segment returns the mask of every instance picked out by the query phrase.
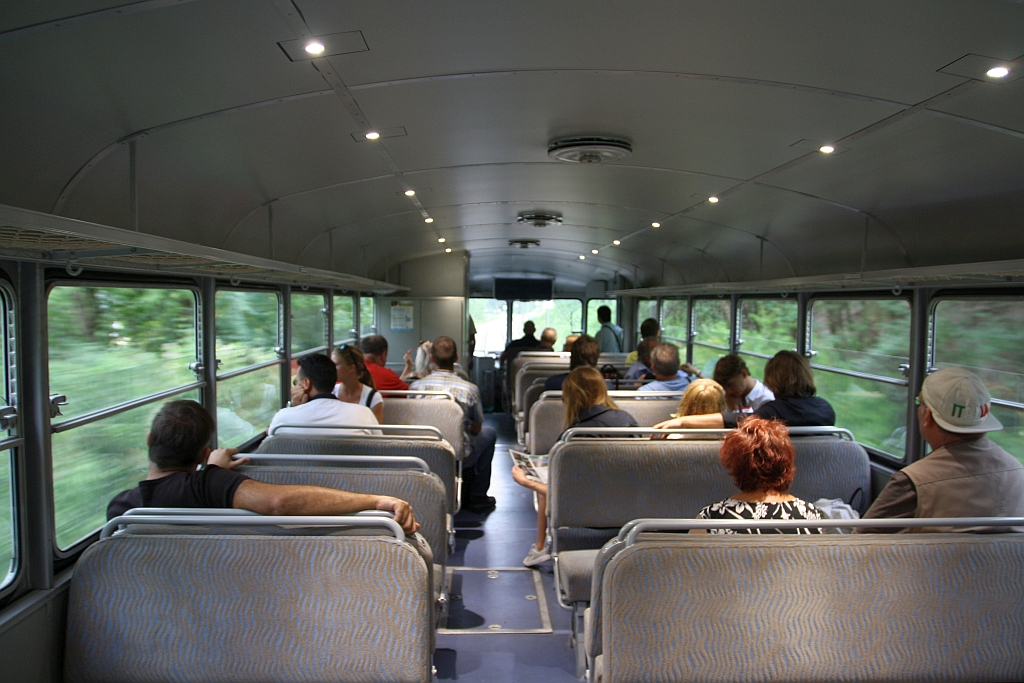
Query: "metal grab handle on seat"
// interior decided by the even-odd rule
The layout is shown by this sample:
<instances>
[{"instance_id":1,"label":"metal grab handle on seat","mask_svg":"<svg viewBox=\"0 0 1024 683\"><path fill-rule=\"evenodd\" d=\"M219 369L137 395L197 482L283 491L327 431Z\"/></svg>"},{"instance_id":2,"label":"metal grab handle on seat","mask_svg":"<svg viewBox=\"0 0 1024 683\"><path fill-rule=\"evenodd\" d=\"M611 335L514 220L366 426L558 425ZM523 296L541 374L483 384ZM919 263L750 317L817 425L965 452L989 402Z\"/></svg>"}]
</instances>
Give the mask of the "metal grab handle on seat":
<instances>
[{"instance_id":1,"label":"metal grab handle on seat","mask_svg":"<svg viewBox=\"0 0 1024 683\"><path fill-rule=\"evenodd\" d=\"M428 475L432 472L429 466L422 458L410 456L341 455L317 454L273 454L269 453L251 454L238 453L232 458L236 460L244 458L255 461L267 461L286 462L290 461L341 462L396 465L406 465L410 469L419 469Z\"/></svg>"},{"instance_id":2,"label":"metal grab handle on seat","mask_svg":"<svg viewBox=\"0 0 1024 683\"><path fill-rule=\"evenodd\" d=\"M565 431L561 439L564 443L581 437L598 435L607 436L663 435L678 434L685 437L689 436L693 440L719 440L736 430L728 428L702 429L681 428L671 429L658 429L651 427L575 427ZM851 441L855 441L852 433L846 429L834 427L793 427L788 429L790 436L796 437L805 436L837 436Z\"/></svg>"},{"instance_id":3,"label":"metal grab handle on seat","mask_svg":"<svg viewBox=\"0 0 1024 683\"><path fill-rule=\"evenodd\" d=\"M243 509L229 508L184 508L162 507L141 507L129 509L121 516L148 516L157 515L180 516L193 516L197 515L212 516L259 516L259 513Z\"/></svg>"},{"instance_id":4,"label":"metal grab handle on seat","mask_svg":"<svg viewBox=\"0 0 1024 683\"><path fill-rule=\"evenodd\" d=\"M995 527L1024 526L1024 517L965 517L963 518L927 518L867 519L773 520L716 520L694 519L641 519L631 521L620 530L620 538L625 531L625 541L627 546L636 544L638 534L646 532L663 531L688 531L692 529L786 529L819 528L858 528L963 527Z\"/></svg>"},{"instance_id":5,"label":"metal grab handle on seat","mask_svg":"<svg viewBox=\"0 0 1024 683\"><path fill-rule=\"evenodd\" d=\"M119 526L128 524L137 525L176 525L263 526L380 527L390 530L399 541L404 541L406 537L400 525L392 519L389 513L385 512L385 516L361 516L357 515L345 516L248 516L209 514L185 515L123 515L112 519L105 524L101 530L100 539L105 539L113 535Z\"/></svg>"},{"instance_id":6,"label":"metal grab handle on seat","mask_svg":"<svg viewBox=\"0 0 1024 683\"><path fill-rule=\"evenodd\" d=\"M279 424L268 431L268 436L272 436L281 429L287 428L292 429L343 430L357 430L361 431L370 430L387 430L412 433L407 435L383 434L338 434L337 436L363 438L406 436L436 440L442 440L442 434L437 427L422 425L389 425L385 424L375 425L330 425L308 424ZM305 436L335 436L336 435L310 434L305 434ZM304 436L304 434L287 434L291 436Z\"/></svg>"},{"instance_id":7,"label":"metal grab handle on seat","mask_svg":"<svg viewBox=\"0 0 1024 683\"><path fill-rule=\"evenodd\" d=\"M455 397L451 392L438 390L377 390L381 396L405 397L424 396L429 396L446 397L454 401Z\"/></svg>"}]
</instances>

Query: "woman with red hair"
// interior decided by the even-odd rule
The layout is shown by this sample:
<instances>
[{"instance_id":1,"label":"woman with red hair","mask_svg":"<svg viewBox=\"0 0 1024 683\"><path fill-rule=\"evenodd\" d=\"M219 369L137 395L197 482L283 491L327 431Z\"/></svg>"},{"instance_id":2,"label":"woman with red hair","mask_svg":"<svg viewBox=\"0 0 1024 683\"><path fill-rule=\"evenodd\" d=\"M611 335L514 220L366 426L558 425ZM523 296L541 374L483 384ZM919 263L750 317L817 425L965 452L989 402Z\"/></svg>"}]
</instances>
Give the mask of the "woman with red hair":
<instances>
[{"instance_id":1,"label":"woman with red hair","mask_svg":"<svg viewBox=\"0 0 1024 683\"><path fill-rule=\"evenodd\" d=\"M697 515L697 519L736 520L755 520L766 519L781 520L802 519L817 520L822 518L816 506L786 493L795 474L794 450L785 425L780 421L751 416L745 420L724 440L720 452L721 460L740 492L725 500L707 506ZM760 533L759 529L712 529L709 533ZM822 533L818 528L775 530L780 533Z\"/></svg>"}]
</instances>

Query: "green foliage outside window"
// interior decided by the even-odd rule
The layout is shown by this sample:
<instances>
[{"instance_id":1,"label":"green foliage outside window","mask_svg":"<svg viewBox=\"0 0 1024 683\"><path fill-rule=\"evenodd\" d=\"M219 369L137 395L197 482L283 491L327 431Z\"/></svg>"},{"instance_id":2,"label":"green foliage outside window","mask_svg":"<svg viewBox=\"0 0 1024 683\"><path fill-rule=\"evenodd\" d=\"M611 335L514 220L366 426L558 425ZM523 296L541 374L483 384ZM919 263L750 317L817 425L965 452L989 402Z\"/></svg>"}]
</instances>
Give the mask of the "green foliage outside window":
<instances>
[{"instance_id":1,"label":"green foliage outside window","mask_svg":"<svg viewBox=\"0 0 1024 683\"><path fill-rule=\"evenodd\" d=\"M470 298L469 303L469 314L472 318L476 329L476 342L475 355L494 354L500 354L505 348L507 341L507 301L485 298Z\"/></svg>"},{"instance_id":2,"label":"green foliage outside window","mask_svg":"<svg viewBox=\"0 0 1024 683\"><path fill-rule=\"evenodd\" d=\"M281 365L273 365L268 367L245 373L217 383L217 400L218 446L223 447L236 447L267 428L272 417L281 407L280 377Z\"/></svg>"},{"instance_id":3,"label":"green foliage outside window","mask_svg":"<svg viewBox=\"0 0 1024 683\"><path fill-rule=\"evenodd\" d=\"M512 332L514 338L521 338L524 323L528 320L532 320L536 327L536 336L539 340L542 331L547 327L552 327L557 331L556 351L561 351L566 335L582 332L582 301L575 299L556 299L545 301L513 301Z\"/></svg>"},{"instance_id":4,"label":"green foliage outside window","mask_svg":"<svg viewBox=\"0 0 1024 683\"><path fill-rule=\"evenodd\" d=\"M742 299L740 303L741 327L741 338L740 353L753 376L759 379L763 378L764 369L767 359L749 354L754 353L769 357L781 350L792 350L797 346L798 303L791 299Z\"/></svg>"},{"instance_id":5,"label":"green foliage outside window","mask_svg":"<svg viewBox=\"0 0 1024 683\"><path fill-rule=\"evenodd\" d=\"M343 343L352 341L354 338L354 297L345 295L335 295L333 303L333 317L334 315L333 331L334 343L336 347Z\"/></svg>"},{"instance_id":6,"label":"green foliage outside window","mask_svg":"<svg viewBox=\"0 0 1024 683\"><path fill-rule=\"evenodd\" d=\"M1024 344L1020 341L1024 326L1024 300L998 300L963 299L940 301L935 307L934 363L936 367L960 366L979 375L994 398L1024 404ZM1011 407L993 406L993 414L1004 424L1004 429L988 435L1024 463L1024 412Z\"/></svg>"},{"instance_id":7,"label":"green foliage outside window","mask_svg":"<svg viewBox=\"0 0 1024 683\"><path fill-rule=\"evenodd\" d=\"M811 313L811 337L813 349L816 353L811 362L816 365L871 374L896 379L904 379L899 365L909 363L910 329L910 303L902 299L867 299L863 300L821 300L813 302ZM903 459L905 450L908 391L906 386L834 373L820 367L814 373L818 394L831 403L837 415L837 425L849 428L860 442Z\"/></svg>"},{"instance_id":8,"label":"green foliage outside window","mask_svg":"<svg viewBox=\"0 0 1024 683\"><path fill-rule=\"evenodd\" d=\"M215 300L216 316L216 357L222 362L217 374L224 373L279 358L274 349L279 343L279 297L275 292L233 291L217 291Z\"/></svg>"},{"instance_id":9,"label":"green foliage outside window","mask_svg":"<svg viewBox=\"0 0 1024 683\"><path fill-rule=\"evenodd\" d=\"M0 459L0 586L6 585L12 577L15 565L14 529L15 531L14 500L12 495L13 479L13 473L11 463L13 451L6 451Z\"/></svg>"},{"instance_id":10,"label":"green foliage outside window","mask_svg":"<svg viewBox=\"0 0 1024 683\"><path fill-rule=\"evenodd\" d=\"M322 294L303 294L291 293L291 310L292 336L291 349L293 354L297 354L303 351L324 346L327 344L326 331L325 300Z\"/></svg>"},{"instance_id":11,"label":"green foliage outside window","mask_svg":"<svg viewBox=\"0 0 1024 683\"><path fill-rule=\"evenodd\" d=\"M187 366L196 360L196 301L193 291L152 288L81 287L60 287L53 288L48 298L49 358L50 393L66 394L69 404L61 409L65 419L194 382L198 379Z\"/></svg>"},{"instance_id":12,"label":"green foliage outside window","mask_svg":"<svg viewBox=\"0 0 1024 683\"><path fill-rule=\"evenodd\" d=\"M371 335L376 333L376 324L374 298L371 296L362 296L359 301L360 319L360 337Z\"/></svg>"},{"instance_id":13,"label":"green foliage outside window","mask_svg":"<svg viewBox=\"0 0 1024 683\"><path fill-rule=\"evenodd\" d=\"M693 358L693 364L707 377L711 377L718 359L729 352L731 316L731 300L724 299L698 300L694 302L694 326L695 332Z\"/></svg>"},{"instance_id":14,"label":"green foliage outside window","mask_svg":"<svg viewBox=\"0 0 1024 683\"><path fill-rule=\"evenodd\" d=\"M675 300L667 299L662 301L662 318L661 322L662 332L662 339L678 344L681 349L685 349L687 334L688 303L686 299Z\"/></svg>"}]
</instances>

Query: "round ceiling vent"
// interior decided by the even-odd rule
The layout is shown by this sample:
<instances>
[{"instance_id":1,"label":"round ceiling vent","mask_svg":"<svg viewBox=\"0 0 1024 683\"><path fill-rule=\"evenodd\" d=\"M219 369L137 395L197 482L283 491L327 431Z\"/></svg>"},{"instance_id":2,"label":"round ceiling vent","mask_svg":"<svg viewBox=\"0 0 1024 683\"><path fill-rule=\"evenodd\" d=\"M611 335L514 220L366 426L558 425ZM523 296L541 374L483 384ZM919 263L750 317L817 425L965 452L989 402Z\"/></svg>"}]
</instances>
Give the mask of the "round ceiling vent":
<instances>
[{"instance_id":1,"label":"round ceiling vent","mask_svg":"<svg viewBox=\"0 0 1024 683\"><path fill-rule=\"evenodd\" d=\"M548 156L555 160L578 163L599 163L622 160L632 151L631 143L623 139L597 136L581 136L552 140L548 146Z\"/></svg>"},{"instance_id":2,"label":"round ceiling vent","mask_svg":"<svg viewBox=\"0 0 1024 683\"><path fill-rule=\"evenodd\" d=\"M546 227L550 224L560 224L564 221L561 215L551 213L529 212L524 212L517 215L517 222L523 224L530 224L536 227Z\"/></svg>"}]
</instances>

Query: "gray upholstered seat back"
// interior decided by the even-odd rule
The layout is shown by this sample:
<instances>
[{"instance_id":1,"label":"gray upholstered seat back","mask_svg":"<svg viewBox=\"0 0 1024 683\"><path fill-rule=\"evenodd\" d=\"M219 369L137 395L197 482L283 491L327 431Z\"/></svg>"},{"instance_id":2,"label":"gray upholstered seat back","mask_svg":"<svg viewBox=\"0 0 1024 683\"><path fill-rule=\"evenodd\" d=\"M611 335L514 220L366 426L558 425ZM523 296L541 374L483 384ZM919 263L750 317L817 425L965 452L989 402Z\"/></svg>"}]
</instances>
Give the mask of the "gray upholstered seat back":
<instances>
[{"instance_id":1,"label":"gray upholstered seat back","mask_svg":"<svg viewBox=\"0 0 1024 683\"><path fill-rule=\"evenodd\" d=\"M1024 672L1024 535L925 534L894 537L889 535L716 537L685 535L640 542L619 551L605 569L602 582L602 660L599 666L604 683L627 681L762 681L1023 680Z\"/></svg>"},{"instance_id":2,"label":"gray upholstered seat back","mask_svg":"<svg viewBox=\"0 0 1024 683\"><path fill-rule=\"evenodd\" d=\"M721 464L719 454L721 441L650 440L642 439L617 440L593 438L556 444L551 455L549 508L553 527L620 527L631 520L645 517L692 518L705 506L728 497L738 490ZM838 439L795 440L796 472L789 493L811 502L823 497L840 498L847 502L868 501L865 491L870 491L870 473L867 454L859 444Z\"/></svg>"},{"instance_id":3,"label":"gray upholstered seat back","mask_svg":"<svg viewBox=\"0 0 1024 683\"><path fill-rule=\"evenodd\" d=\"M431 681L433 599L428 566L411 545L381 536L233 536L180 534L121 536L99 541L86 550L76 565L70 588L64 679L69 683L164 681L227 683L288 681L301 682Z\"/></svg>"},{"instance_id":4,"label":"gray upholstered seat back","mask_svg":"<svg viewBox=\"0 0 1024 683\"><path fill-rule=\"evenodd\" d=\"M564 407L561 401L556 399L536 401L531 408L529 437L526 445L530 453L539 454L548 453L557 441L559 436L564 430ZM651 427L668 419L678 406L678 400L650 399L632 399L616 397L613 399L621 409L631 414L641 427Z\"/></svg>"},{"instance_id":5,"label":"gray upholstered seat back","mask_svg":"<svg viewBox=\"0 0 1024 683\"><path fill-rule=\"evenodd\" d=\"M447 503L445 487L436 474L412 470L386 469L365 469L330 467L300 467L286 465L240 466L238 471L258 481L274 484L319 486L352 492L396 497L411 503L416 519L421 525L420 533L430 545L434 562L442 565L447 564L448 553L447 530Z\"/></svg>"},{"instance_id":6,"label":"gray upholstered seat back","mask_svg":"<svg viewBox=\"0 0 1024 683\"><path fill-rule=\"evenodd\" d=\"M525 390L523 402L524 431L529 432L530 426L529 419L531 408L537 401L544 390L544 382L539 378Z\"/></svg>"},{"instance_id":7,"label":"gray upholstered seat back","mask_svg":"<svg viewBox=\"0 0 1024 683\"><path fill-rule=\"evenodd\" d=\"M386 397L383 402L384 418L383 424L402 425L423 425L436 427L444 438L451 444L455 452L461 455L463 446L463 433L464 413L457 402L444 398L410 398Z\"/></svg>"},{"instance_id":8,"label":"gray upholstered seat back","mask_svg":"<svg viewBox=\"0 0 1024 683\"><path fill-rule=\"evenodd\" d=\"M455 452L447 441L437 441L413 439L379 439L351 437L308 436L292 435L277 435L264 439L256 452L262 454L301 454L351 455L408 456L422 458L445 486L449 512L455 512L458 472L458 463ZM305 466L325 466L323 462L309 461L301 464ZM352 465L337 465L346 468Z\"/></svg>"},{"instance_id":9,"label":"gray upholstered seat back","mask_svg":"<svg viewBox=\"0 0 1024 683\"><path fill-rule=\"evenodd\" d=\"M542 362L533 359L516 374L514 384L513 405L516 413L524 411L524 399L526 390L538 379L542 379L568 371L568 362L563 363L546 361Z\"/></svg>"}]
</instances>

